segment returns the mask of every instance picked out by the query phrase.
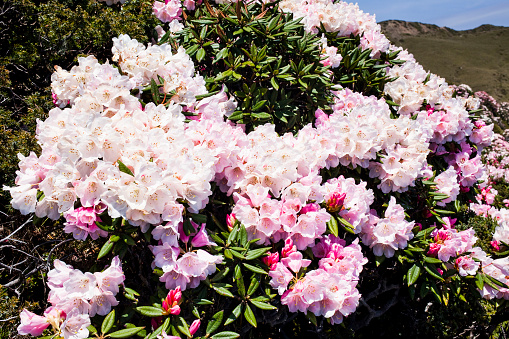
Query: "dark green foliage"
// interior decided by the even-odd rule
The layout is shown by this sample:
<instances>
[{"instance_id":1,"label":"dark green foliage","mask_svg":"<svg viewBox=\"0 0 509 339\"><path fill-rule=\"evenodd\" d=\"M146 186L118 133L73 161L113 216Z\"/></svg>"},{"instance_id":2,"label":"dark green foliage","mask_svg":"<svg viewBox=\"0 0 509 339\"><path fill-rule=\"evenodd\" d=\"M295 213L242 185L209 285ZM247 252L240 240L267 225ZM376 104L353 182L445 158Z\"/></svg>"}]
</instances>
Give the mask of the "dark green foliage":
<instances>
[{"instance_id":1,"label":"dark green foliage","mask_svg":"<svg viewBox=\"0 0 509 339\"><path fill-rule=\"evenodd\" d=\"M390 55L384 54L378 59L370 59L370 50L362 51L359 47L360 37L332 37L333 44L343 56L343 62L339 68L332 70L322 64L319 45L321 34L315 35L306 33L300 19L293 20L292 15L279 12L275 3L262 5L256 2L246 6L240 3L233 3L214 9L210 6L203 6L188 14L186 20L188 26L173 39L169 37L170 43L183 45L191 56L201 75L205 76L208 90L212 92L217 91L224 85L239 103L238 109L228 119L247 125L247 131L258 125L269 122L275 124L277 132L297 131L307 124L313 122L316 109L330 110L329 105L332 95L332 85L337 83L357 91L363 91L368 95L382 96L383 86L388 80L385 74L386 61L394 62L397 52ZM163 38L163 42L169 38Z\"/></svg>"},{"instance_id":2,"label":"dark green foliage","mask_svg":"<svg viewBox=\"0 0 509 339\"><path fill-rule=\"evenodd\" d=\"M330 96L329 90L332 84L325 74L327 68L320 63L320 50L316 47L320 39L305 32L300 20L292 20L292 15L280 13L274 4L265 9L258 3L249 4L246 8L241 2L220 7L218 11L204 5L188 16L189 27L176 37L177 41L181 42L191 56L201 74L206 76L209 91L220 90L222 85L226 86L239 103L238 109L229 119L248 125L248 129L267 122L276 124L276 130L281 132L296 131L313 120L315 109L325 107ZM295 64L296 54L301 62ZM262 13L256 16L252 13Z\"/></svg>"}]
</instances>

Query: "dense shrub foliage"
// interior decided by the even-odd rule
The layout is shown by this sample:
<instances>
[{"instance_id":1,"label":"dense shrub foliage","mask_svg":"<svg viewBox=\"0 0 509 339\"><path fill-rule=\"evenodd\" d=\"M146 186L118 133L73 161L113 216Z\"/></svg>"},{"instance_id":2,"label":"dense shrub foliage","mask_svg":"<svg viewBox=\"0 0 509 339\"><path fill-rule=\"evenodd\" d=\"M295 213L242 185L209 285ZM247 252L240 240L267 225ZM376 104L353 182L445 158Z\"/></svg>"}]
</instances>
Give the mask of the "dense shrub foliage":
<instances>
[{"instance_id":1,"label":"dense shrub foliage","mask_svg":"<svg viewBox=\"0 0 509 339\"><path fill-rule=\"evenodd\" d=\"M313 1L237 2L177 0L153 3L108 0L104 2L16 2L13 11L31 11L38 35L49 47L27 51L22 60L18 49L6 57L32 68L62 61L51 77L52 109L39 108L36 129L37 148L28 136L15 181L3 189L10 192L12 206L24 215L35 215L33 251L7 238L10 253L31 255L31 267L21 270L18 262L9 262L17 277L5 285L18 291L21 280L41 270L41 278L32 286L49 297L40 313L23 309L17 330L20 335L72 338L103 337L183 338L292 337L312 334L321 337L387 337L396 335L439 336L503 333L509 295L509 236L504 197L497 197L501 170L484 167L481 152L492 167L500 163L502 141L491 147L494 127L477 115L481 103L490 111L486 96L471 93L466 87L452 87L436 75L426 72L409 53L389 44L372 16L345 2ZM20 110L25 126L13 116L4 119L12 131L27 130L35 117ZM402 319L398 329L383 326L390 319ZM5 88L14 88L10 72L4 72ZM153 30L156 17L164 23Z\"/></svg>"}]
</instances>

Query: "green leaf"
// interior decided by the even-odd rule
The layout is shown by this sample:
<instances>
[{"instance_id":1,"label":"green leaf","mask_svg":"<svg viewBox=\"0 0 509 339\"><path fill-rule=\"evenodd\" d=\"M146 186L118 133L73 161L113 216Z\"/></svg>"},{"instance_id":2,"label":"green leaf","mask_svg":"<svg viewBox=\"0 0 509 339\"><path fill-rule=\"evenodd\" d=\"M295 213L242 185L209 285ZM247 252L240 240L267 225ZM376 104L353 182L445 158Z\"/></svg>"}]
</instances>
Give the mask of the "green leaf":
<instances>
[{"instance_id":1,"label":"green leaf","mask_svg":"<svg viewBox=\"0 0 509 339\"><path fill-rule=\"evenodd\" d=\"M483 277L481 273L477 273L476 275L476 279L475 283L477 288L481 290L483 289L484 285L484 281Z\"/></svg>"},{"instance_id":2,"label":"green leaf","mask_svg":"<svg viewBox=\"0 0 509 339\"><path fill-rule=\"evenodd\" d=\"M227 242L228 245L232 243L237 237L239 230L238 226L235 226L230 233L228 237Z\"/></svg>"},{"instance_id":3,"label":"green leaf","mask_svg":"<svg viewBox=\"0 0 509 339\"><path fill-rule=\"evenodd\" d=\"M101 326L101 332L104 334L108 333L108 332L113 326L115 322L115 310L112 310L104 319Z\"/></svg>"},{"instance_id":4,"label":"green leaf","mask_svg":"<svg viewBox=\"0 0 509 339\"><path fill-rule=\"evenodd\" d=\"M251 277L251 281L249 286L248 288L247 295L249 296L253 294L259 286L260 282L259 281L259 276L258 278L256 274L253 274Z\"/></svg>"},{"instance_id":5,"label":"green leaf","mask_svg":"<svg viewBox=\"0 0 509 339\"><path fill-rule=\"evenodd\" d=\"M247 321L254 327L256 328L257 326L257 322L253 312L249 305L245 305L246 307L244 311L244 316Z\"/></svg>"},{"instance_id":6,"label":"green leaf","mask_svg":"<svg viewBox=\"0 0 509 339\"><path fill-rule=\"evenodd\" d=\"M230 267L225 267L225 269L221 271L220 271L209 280L212 282L217 282L223 279L229 272Z\"/></svg>"},{"instance_id":7,"label":"green leaf","mask_svg":"<svg viewBox=\"0 0 509 339\"><path fill-rule=\"evenodd\" d=\"M159 88L156 83L154 79L151 79L151 90L152 98L155 104L158 105L160 101L160 97Z\"/></svg>"},{"instance_id":8,"label":"green leaf","mask_svg":"<svg viewBox=\"0 0 509 339\"><path fill-rule=\"evenodd\" d=\"M130 288L124 287L125 292L128 292L126 293L134 295L136 296L140 296L140 294L134 290Z\"/></svg>"},{"instance_id":9,"label":"green leaf","mask_svg":"<svg viewBox=\"0 0 509 339\"><path fill-rule=\"evenodd\" d=\"M460 212L461 208L461 205L459 199L458 199L454 201L454 206L456 210L456 212Z\"/></svg>"},{"instance_id":10,"label":"green leaf","mask_svg":"<svg viewBox=\"0 0 509 339\"><path fill-rule=\"evenodd\" d=\"M426 229L424 229L418 232L415 238L427 238L436 227L434 226Z\"/></svg>"},{"instance_id":11,"label":"green leaf","mask_svg":"<svg viewBox=\"0 0 509 339\"><path fill-rule=\"evenodd\" d=\"M331 215L331 216L328 222L327 223L327 227L328 229L331 233L332 234L337 237L339 236L339 230L338 223L335 217Z\"/></svg>"},{"instance_id":12,"label":"green leaf","mask_svg":"<svg viewBox=\"0 0 509 339\"><path fill-rule=\"evenodd\" d=\"M197 52L196 55L197 61L200 62L202 61L206 54L205 50L204 48L200 48Z\"/></svg>"},{"instance_id":13,"label":"green leaf","mask_svg":"<svg viewBox=\"0 0 509 339\"><path fill-rule=\"evenodd\" d=\"M97 329L92 325L90 325L86 328L89 330L90 334L95 334L97 333ZM52 338L54 336L48 336L48 338ZM42 338L38 338L41 339L42 339ZM42 337L44 338L46 337Z\"/></svg>"},{"instance_id":14,"label":"green leaf","mask_svg":"<svg viewBox=\"0 0 509 339\"><path fill-rule=\"evenodd\" d=\"M214 290L219 294L224 296L232 298L234 297L232 293L227 289L224 287L217 287L213 286Z\"/></svg>"},{"instance_id":15,"label":"green leaf","mask_svg":"<svg viewBox=\"0 0 509 339\"><path fill-rule=\"evenodd\" d=\"M270 247L263 247L265 248L260 248L252 250L249 251L246 255L246 260L252 260L257 258L263 255L272 248Z\"/></svg>"},{"instance_id":16,"label":"green leaf","mask_svg":"<svg viewBox=\"0 0 509 339\"><path fill-rule=\"evenodd\" d=\"M442 262L442 261L436 258L428 257L429 256L424 256L424 261L431 264L441 264Z\"/></svg>"},{"instance_id":17,"label":"green leaf","mask_svg":"<svg viewBox=\"0 0 509 339\"><path fill-rule=\"evenodd\" d=\"M278 308L270 304L263 302L252 300L250 298L249 302L250 302L255 306L258 308L265 310L273 310Z\"/></svg>"},{"instance_id":18,"label":"green leaf","mask_svg":"<svg viewBox=\"0 0 509 339\"><path fill-rule=\"evenodd\" d=\"M251 271L256 273L263 274L269 274L266 271L261 268L245 263L243 263L244 266Z\"/></svg>"},{"instance_id":19,"label":"green leaf","mask_svg":"<svg viewBox=\"0 0 509 339\"><path fill-rule=\"evenodd\" d=\"M199 305L213 305L213 302L207 299L198 299L195 303Z\"/></svg>"},{"instance_id":20,"label":"green leaf","mask_svg":"<svg viewBox=\"0 0 509 339\"><path fill-rule=\"evenodd\" d=\"M117 160L118 166L119 164L119 169L120 171L132 176L134 176L134 175L130 169L123 163L119 160Z\"/></svg>"},{"instance_id":21,"label":"green leaf","mask_svg":"<svg viewBox=\"0 0 509 339\"><path fill-rule=\"evenodd\" d=\"M150 317L155 317L164 315L163 314L163 310L160 308L155 307L151 306L139 306L141 307L136 307L136 310L143 315Z\"/></svg>"},{"instance_id":22,"label":"green leaf","mask_svg":"<svg viewBox=\"0 0 509 339\"><path fill-rule=\"evenodd\" d=\"M97 258L98 260L107 255L112 249L115 243L110 240L109 240L102 246Z\"/></svg>"},{"instance_id":23,"label":"green leaf","mask_svg":"<svg viewBox=\"0 0 509 339\"><path fill-rule=\"evenodd\" d=\"M239 316L242 310L242 303L240 303L232 312L228 317L224 324L224 326L225 326L231 323L236 320Z\"/></svg>"},{"instance_id":24,"label":"green leaf","mask_svg":"<svg viewBox=\"0 0 509 339\"><path fill-rule=\"evenodd\" d=\"M338 217L338 221L345 226L344 229L350 233L354 234L354 226L345 219L342 217Z\"/></svg>"},{"instance_id":25,"label":"green leaf","mask_svg":"<svg viewBox=\"0 0 509 339\"><path fill-rule=\"evenodd\" d=\"M316 317L312 312L308 311L306 315L306 317L310 320L313 325L317 326L317 322Z\"/></svg>"},{"instance_id":26,"label":"green leaf","mask_svg":"<svg viewBox=\"0 0 509 339\"><path fill-rule=\"evenodd\" d=\"M189 327L185 319L179 316L177 319L178 322L177 327L179 331L188 337L191 338L192 336L189 330Z\"/></svg>"},{"instance_id":27,"label":"green leaf","mask_svg":"<svg viewBox=\"0 0 509 339\"><path fill-rule=\"evenodd\" d=\"M216 331L221 324L223 317L224 311L220 311L215 314L214 315L210 321L208 322L206 330L206 335L208 336L212 333Z\"/></svg>"},{"instance_id":28,"label":"green leaf","mask_svg":"<svg viewBox=\"0 0 509 339\"><path fill-rule=\"evenodd\" d=\"M202 214L197 214L189 213L189 215L195 223L202 224L207 222L207 216Z\"/></svg>"},{"instance_id":29,"label":"green leaf","mask_svg":"<svg viewBox=\"0 0 509 339\"><path fill-rule=\"evenodd\" d=\"M251 116L253 116L255 118L260 120L269 119L272 117L270 114L263 112L261 113L252 113Z\"/></svg>"},{"instance_id":30,"label":"green leaf","mask_svg":"<svg viewBox=\"0 0 509 339\"><path fill-rule=\"evenodd\" d=\"M424 265L425 270L432 276L437 279L441 281L444 281L443 277L440 274L434 264L430 264L426 263Z\"/></svg>"},{"instance_id":31,"label":"green leaf","mask_svg":"<svg viewBox=\"0 0 509 339\"><path fill-rule=\"evenodd\" d=\"M184 232L188 237L191 233L195 233L196 231L196 230L192 224L190 220L190 219L187 218L184 220L183 227Z\"/></svg>"},{"instance_id":32,"label":"green leaf","mask_svg":"<svg viewBox=\"0 0 509 339\"><path fill-rule=\"evenodd\" d=\"M109 334L109 337L114 338L129 338L131 337L145 328L146 327L132 327L134 328L129 328L120 330Z\"/></svg>"},{"instance_id":33,"label":"green leaf","mask_svg":"<svg viewBox=\"0 0 509 339\"><path fill-rule=\"evenodd\" d=\"M247 258L246 257L240 253L231 248L230 247L231 254L236 257L243 260Z\"/></svg>"},{"instance_id":34,"label":"green leaf","mask_svg":"<svg viewBox=\"0 0 509 339\"><path fill-rule=\"evenodd\" d=\"M421 271L420 267L415 264L409 269L409 270L407 273L407 285L409 286L415 283L419 276Z\"/></svg>"},{"instance_id":35,"label":"green leaf","mask_svg":"<svg viewBox=\"0 0 509 339\"><path fill-rule=\"evenodd\" d=\"M447 210L438 209L434 209L435 212L442 214L449 215L456 214L456 212Z\"/></svg>"},{"instance_id":36,"label":"green leaf","mask_svg":"<svg viewBox=\"0 0 509 339\"><path fill-rule=\"evenodd\" d=\"M240 336L238 333L229 331L222 331L224 332L217 333L217 334L212 336L211 338L214 339L234 339L240 337Z\"/></svg>"},{"instance_id":37,"label":"green leaf","mask_svg":"<svg viewBox=\"0 0 509 339\"><path fill-rule=\"evenodd\" d=\"M276 91L279 90L279 85L276 78L274 77L273 76L270 80L271 83L273 87Z\"/></svg>"},{"instance_id":38,"label":"green leaf","mask_svg":"<svg viewBox=\"0 0 509 339\"><path fill-rule=\"evenodd\" d=\"M235 278L238 290L239 293L241 297L244 297L245 295L245 287L242 273L241 269L239 265L236 265L235 268Z\"/></svg>"}]
</instances>

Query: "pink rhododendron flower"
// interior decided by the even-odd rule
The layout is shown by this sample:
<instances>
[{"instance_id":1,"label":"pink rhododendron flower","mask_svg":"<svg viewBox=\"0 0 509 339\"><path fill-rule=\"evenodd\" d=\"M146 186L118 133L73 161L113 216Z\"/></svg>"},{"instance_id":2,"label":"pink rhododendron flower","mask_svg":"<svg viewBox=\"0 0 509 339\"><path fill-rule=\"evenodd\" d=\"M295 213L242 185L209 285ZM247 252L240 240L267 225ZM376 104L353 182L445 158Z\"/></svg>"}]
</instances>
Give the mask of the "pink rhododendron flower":
<instances>
[{"instance_id":1,"label":"pink rhododendron flower","mask_svg":"<svg viewBox=\"0 0 509 339\"><path fill-rule=\"evenodd\" d=\"M20 335L27 335L29 334L33 336L37 336L41 335L46 328L50 325L47 318L42 316L37 315L25 309L20 313L21 322L17 329Z\"/></svg>"}]
</instances>

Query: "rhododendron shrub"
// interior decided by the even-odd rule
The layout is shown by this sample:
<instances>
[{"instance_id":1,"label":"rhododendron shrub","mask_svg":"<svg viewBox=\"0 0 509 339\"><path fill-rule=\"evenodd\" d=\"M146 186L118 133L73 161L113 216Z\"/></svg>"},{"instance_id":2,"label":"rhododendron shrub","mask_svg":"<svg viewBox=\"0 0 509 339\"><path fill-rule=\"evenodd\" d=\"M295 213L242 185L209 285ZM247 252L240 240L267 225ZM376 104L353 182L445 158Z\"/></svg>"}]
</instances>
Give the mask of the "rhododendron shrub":
<instances>
[{"instance_id":1,"label":"rhododendron shrub","mask_svg":"<svg viewBox=\"0 0 509 339\"><path fill-rule=\"evenodd\" d=\"M99 261L114 256L107 270L83 273L56 259L48 277L50 308L41 316L23 310L19 334L41 335L45 331L66 338L84 338L91 334L114 337L237 337L252 334L260 324L270 324L267 334L299 314L313 324L360 326L348 320L367 313L365 326L375 316L366 296L387 285L373 277L381 274L417 301L431 297L446 305L451 298L465 299L464 293L489 300L507 298L507 252L482 250L473 228L461 229L464 211L471 200L492 202L496 193L486 186L486 169L481 160L481 150L490 145L493 128L471 114L477 103L455 94L442 78L426 72L409 53L390 44L372 17L350 3L329 1L231 2L185 1L154 2L154 14L164 23L158 29L159 42L146 46L124 34L113 39L112 62L102 63L92 56L78 58L78 64L68 71L57 67L51 82L56 106L45 121L38 121L37 137L42 153L21 156L15 187L4 187L11 192L13 206L25 214L64 220L64 231L76 239L100 243ZM136 251L143 251L153 262L138 262L151 268L154 276L140 278L141 287L131 282L122 267L129 266L131 274L145 269L132 261ZM507 232L501 228L494 233L494 241L506 242ZM120 302L115 296L122 290Z\"/></svg>"}]
</instances>

